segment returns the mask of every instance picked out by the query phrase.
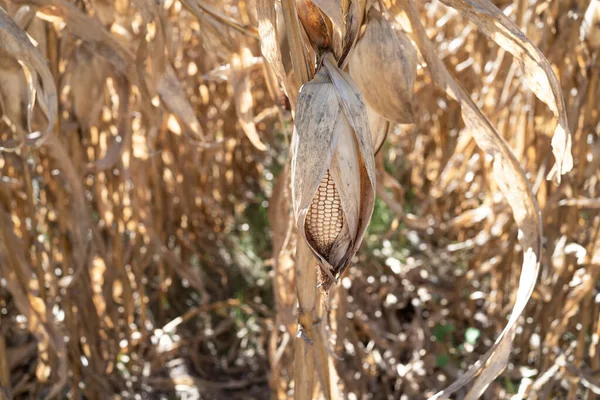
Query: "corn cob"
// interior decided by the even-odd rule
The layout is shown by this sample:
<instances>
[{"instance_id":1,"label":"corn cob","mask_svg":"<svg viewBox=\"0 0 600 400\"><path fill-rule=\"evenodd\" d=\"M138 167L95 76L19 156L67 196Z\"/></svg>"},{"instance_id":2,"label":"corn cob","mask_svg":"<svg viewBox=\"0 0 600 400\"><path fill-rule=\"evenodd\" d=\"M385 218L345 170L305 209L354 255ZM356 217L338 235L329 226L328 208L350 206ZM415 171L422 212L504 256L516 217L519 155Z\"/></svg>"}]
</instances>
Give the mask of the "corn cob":
<instances>
[{"instance_id":1,"label":"corn cob","mask_svg":"<svg viewBox=\"0 0 600 400\"><path fill-rule=\"evenodd\" d=\"M340 197L333 180L329 171L327 171L320 184L308 211L305 226L307 237L315 249L320 253L328 257L336 239L341 232L343 227L343 212Z\"/></svg>"}]
</instances>

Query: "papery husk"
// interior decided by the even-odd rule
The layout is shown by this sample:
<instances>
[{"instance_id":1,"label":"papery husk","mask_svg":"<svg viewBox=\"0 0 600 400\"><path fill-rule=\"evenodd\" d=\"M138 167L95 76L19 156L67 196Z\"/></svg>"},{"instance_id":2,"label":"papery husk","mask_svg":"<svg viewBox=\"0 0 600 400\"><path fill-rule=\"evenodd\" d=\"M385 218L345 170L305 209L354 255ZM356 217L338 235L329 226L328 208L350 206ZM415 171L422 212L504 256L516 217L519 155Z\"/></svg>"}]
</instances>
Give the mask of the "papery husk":
<instances>
[{"instance_id":1,"label":"papery husk","mask_svg":"<svg viewBox=\"0 0 600 400\"><path fill-rule=\"evenodd\" d=\"M292 199L296 223L299 232L317 258L321 268L319 283L322 290L327 291L343 272L358 249L372 214L375 195L375 172L372 146L366 108L358 90L352 83L349 77L333 63L326 61L312 80L303 86L300 92L296 109L295 132L292 145ZM313 231L307 231L307 216L320 186L329 173L334 182L343 212L343 225L337 238L330 245L328 253L322 251L315 243Z\"/></svg>"},{"instance_id":2,"label":"papery husk","mask_svg":"<svg viewBox=\"0 0 600 400\"><path fill-rule=\"evenodd\" d=\"M349 68L350 74L363 95L366 103L382 116L391 121L399 123L412 123L414 119L414 113L412 105L413 89L416 79L417 57L416 52L410 41L402 31L395 30L389 22L382 16L380 11L373 7L368 12L367 25L364 33L349 56Z\"/></svg>"},{"instance_id":3,"label":"papery husk","mask_svg":"<svg viewBox=\"0 0 600 400\"><path fill-rule=\"evenodd\" d=\"M366 106L370 129L374 152L376 154L379 152L389 132L392 127L392 123L380 115L372 108L367 105Z\"/></svg>"},{"instance_id":4,"label":"papery husk","mask_svg":"<svg viewBox=\"0 0 600 400\"><path fill-rule=\"evenodd\" d=\"M297 6L298 16L311 42L315 47L318 50L326 49L330 47L333 34L332 22L323 12L321 9L310 0L297 0Z\"/></svg>"},{"instance_id":5,"label":"papery husk","mask_svg":"<svg viewBox=\"0 0 600 400\"><path fill-rule=\"evenodd\" d=\"M360 30L365 14L365 9L367 5L367 0L347 0L349 1L347 13L345 15L345 30L343 40L343 53L341 59L342 62L346 57L358 38Z\"/></svg>"},{"instance_id":6,"label":"papery husk","mask_svg":"<svg viewBox=\"0 0 600 400\"><path fill-rule=\"evenodd\" d=\"M357 39L365 12L367 0L297 0L298 15L304 26L310 41L321 54L325 50L332 51L341 65Z\"/></svg>"}]
</instances>

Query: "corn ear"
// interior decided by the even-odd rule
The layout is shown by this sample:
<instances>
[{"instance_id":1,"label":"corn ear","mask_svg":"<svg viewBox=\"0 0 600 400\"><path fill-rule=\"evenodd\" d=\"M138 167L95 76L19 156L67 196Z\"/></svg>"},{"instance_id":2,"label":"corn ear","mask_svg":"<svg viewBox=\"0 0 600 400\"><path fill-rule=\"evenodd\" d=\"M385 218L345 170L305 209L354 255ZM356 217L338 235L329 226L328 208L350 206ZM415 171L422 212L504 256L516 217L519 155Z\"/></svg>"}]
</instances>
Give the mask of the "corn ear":
<instances>
[{"instance_id":1,"label":"corn ear","mask_svg":"<svg viewBox=\"0 0 600 400\"><path fill-rule=\"evenodd\" d=\"M373 210L375 187L374 159L366 108L358 90L349 77L327 58L313 80L304 85L299 94L296 110L295 131L292 146L292 199L297 228L320 264L319 283L325 292L342 274L360 245Z\"/></svg>"},{"instance_id":2,"label":"corn ear","mask_svg":"<svg viewBox=\"0 0 600 400\"><path fill-rule=\"evenodd\" d=\"M399 123L410 123L414 121L414 113L412 105L413 88L416 78L417 57L416 52L410 41L403 32L394 29L374 6L368 12L366 27L364 33L349 56L349 68L350 74L363 94L366 103L382 116L391 121Z\"/></svg>"}]
</instances>

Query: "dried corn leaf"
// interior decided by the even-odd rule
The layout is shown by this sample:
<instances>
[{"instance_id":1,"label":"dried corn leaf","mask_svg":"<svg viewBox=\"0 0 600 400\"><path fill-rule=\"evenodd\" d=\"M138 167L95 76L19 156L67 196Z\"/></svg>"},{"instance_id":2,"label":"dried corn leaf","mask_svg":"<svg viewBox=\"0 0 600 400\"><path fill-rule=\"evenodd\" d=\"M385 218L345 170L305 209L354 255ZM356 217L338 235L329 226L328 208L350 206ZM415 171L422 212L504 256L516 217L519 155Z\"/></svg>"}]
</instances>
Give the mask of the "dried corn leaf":
<instances>
[{"instance_id":1,"label":"dried corn leaf","mask_svg":"<svg viewBox=\"0 0 600 400\"><path fill-rule=\"evenodd\" d=\"M233 18L231 18L218 9L206 2L201 0L185 0L181 2L188 8L192 10L195 15L197 16L203 13L209 16L216 21L251 37L258 39L255 28L250 26L246 26L241 24Z\"/></svg>"},{"instance_id":2,"label":"dried corn leaf","mask_svg":"<svg viewBox=\"0 0 600 400\"><path fill-rule=\"evenodd\" d=\"M143 93L147 98L151 99L157 94L159 82L165 73L167 68L166 49L163 31L161 23L154 20L150 23L146 24L144 39L141 41L136 53L136 66L139 77L143 77L139 82ZM146 13L151 13L147 9Z\"/></svg>"},{"instance_id":3,"label":"dried corn leaf","mask_svg":"<svg viewBox=\"0 0 600 400\"><path fill-rule=\"evenodd\" d=\"M9 55L19 61L23 67L24 72L28 81L29 91L27 110L28 129L31 131L31 123L33 108L36 97L36 90L39 86L37 75L41 78L42 86L39 91L41 108L46 115L48 122L45 132L31 132L26 137L27 140L36 144L41 144L48 136L54 127L58 107L57 102L57 94L53 77L40 53L33 45L27 36L4 11L0 8L0 51ZM0 144L4 148L14 148L19 145L15 140Z\"/></svg>"},{"instance_id":4,"label":"dried corn leaf","mask_svg":"<svg viewBox=\"0 0 600 400\"><path fill-rule=\"evenodd\" d=\"M541 246L541 220L539 210L528 181L508 145L461 87L450 74L438 56L420 21L412 0L402 0L403 8L410 22L413 37L423 56L436 83L461 105L464 121L467 129L481 148L493 157L494 177L511 208L516 222L520 230L519 239L524 250L524 256L518 290L509 321L498 337L495 343L479 361L447 388L429 399L445 399L477 377L476 381L467 395L467 399L477 399L507 365L517 327L517 322L529 300L535 286L539 269ZM399 10L395 9L396 14L400 14Z\"/></svg>"},{"instance_id":5,"label":"dried corn leaf","mask_svg":"<svg viewBox=\"0 0 600 400\"><path fill-rule=\"evenodd\" d=\"M27 106L30 93L22 68L18 61L3 52L0 52L0 70L3 72L0 75L0 109L2 112L2 116L8 119L14 127L20 141L22 141L27 129Z\"/></svg>"},{"instance_id":6,"label":"dried corn leaf","mask_svg":"<svg viewBox=\"0 0 600 400\"><path fill-rule=\"evenodd\" d=\"M261 140L259 136L254 122L253 101L251 89L250 70L253 58L252 54L248 48L243 48L240 54L234 54L231 64L232 68L230 79L233 88L233 92L238 120L244 132L254 147L261 151L265 151L267 148Z\"/></svg>"},{"instance_id":7,"label":"dried corn leaf","mask_svg":"<svg viewBox=\"0 0 600 400\"><path fill-rule=\"evenodd\" d=\"M301 85L309 81L313 75L310 60L306 48L303 43L300 24L296 11L295 2L292 0L281 0L283 18L285 22L287 38L290 50L291 62L293 69L295 78Z\"/></svg>"},{"instance_id":8,"label":"dried corn leaf","mask_svg":"<svg viewBox=\"0 0 600 400\"><path fill-rule=\"evenodd\" d=\"M116 86L119 93L118 129L119 135L118 140L113 141L107 151L106 155L95 163L94 168L98 171L111 169L120 161L125 150L130 149L132 142L132 130L129 113L130 105L130 87L125 76L118 76L116 79Z\"/></svg>"},{"instance_id":9,"label":"dried corn leaf","mask_svg":"<svg viewBox=\"0 0 600 400\"><path fill-rule=\"evenodd\" d=\"M15 0L14 4L29 4L39 6L37 14L40 18L55 22L60 21L63 23L67 31L89 43L92 50L103 56L121 72L127 73L129 68L133 66L134 57L132 52L121 44L98 20L88 16L74 6L64 0Z\"/></svg>"},{"instance_id":10,"label":"dried corn leaf","mask_svg":"<svg viewBox=\"0 0 600 400\"><path fill-rule=\"evenodd\" d=\"M585 12L580 30L580 36L582 40L586 40L589 45L592 49L596 49L600 47L600 0L591 0Z\"/></svg>"},{"instance_id":11,"label":"dried corn leaf","mask_svg":"<svg viewBox=\"0 0 600 400\"><path fill-rule=\"evenodd\" d=\"M70 203L74 217L69 228L74 233L70 236L73 243L72 265L74 269L73 279L64 279L72 285L81 272L85 270L87 252L91 244L88 239L91 235L92 221L92 217L85 198L83 185L80 177L67 150L57 135L51 135L45 145L48 153L53 160L56 166L61 172L60 176L64 181L65 187L69 188ZM98 246L98 241L94 243Z\"/></svg>"},{"instance_id":12,"label":"dried corn leaf","mask_svg":"<svg viewBox=\"0 0 600 400\"><path fill-rule=\"evenodd\" d=\"M290 86L292 81L287 79L282 59L281 51L279 45L279 41L276 9L272 1L266 0L257 0L257 14L259 21L259 30L261 50L262 55L267 61L281 83L282 83L284 90L290 101L292 108L295 108L296 102L296 89Z\"/></svg>"},{"instance_id":13,"label":"dried corn leaf","mask_svg":"<svg viewBox=\"0 0 600 400\"><path fill-rule=\"evenodd\" d=\"M47 313L42 300L28 291L31 272L27 261L24 256L25 252L19 239L14 233L13 226L9 212L0 204L0 253L0 276L8 280L7 288L12 295L15 303L21 313L25 316L36 335L39 343L48 343L53 349L58 360L58 367L55 372L58 379L52 386L48 394L49 398L56 396L63 388L67 380L67 365L66 348L63 336L57 327L51 314Z\"/></svg>"},{"instance_id":14,"label":"dried corn leaf","mask_svg":"<svg viewBox=\"0 0 600 400\"><path fill-rule=\"evenodd\" d=\"M525 75L527 84L537 97L546 104L558 118L558 123L552 139L552 146L555 159L555 164L548 175L548 180L552 180L556 184L560 184L561 176L569 172L573 167L573 160L571 152L571 136L567 121L567 114L560 84L550 64L541 51L523 34L515 23L505 16L503 12L487 0L442 0L443 3L457 10L465 15L487 35L505 50L511 53L517 60Z\"/></svg>"},{"instance_id":15,"label":"dried corn leaf","mask_svg":"<svg viewBox=\"0 0 600 400\"><path fill-rule=\"evenodd\" d=\"M82 127L89 127L96 124L101 110L104 103L104 86L108 70L106 61L89 50L85 44L80 46L76 49L72 66L70 81L71 91L73 98L74 112Z\"/></svg>"},{"instance_id":16,"label":"dried corn leaf","mask_svg":"<svg viewBox=\"0 0 600 400\"><path fill-rule=\"evenodd\" d=\"M172 67L168 64L166 70L159 80L157 90L167 109L177 116L180 121L193 133L196 140L204 141L204 134L193 107L190 103L181 84L178 79Z\"/></svg>"}]
</instances>

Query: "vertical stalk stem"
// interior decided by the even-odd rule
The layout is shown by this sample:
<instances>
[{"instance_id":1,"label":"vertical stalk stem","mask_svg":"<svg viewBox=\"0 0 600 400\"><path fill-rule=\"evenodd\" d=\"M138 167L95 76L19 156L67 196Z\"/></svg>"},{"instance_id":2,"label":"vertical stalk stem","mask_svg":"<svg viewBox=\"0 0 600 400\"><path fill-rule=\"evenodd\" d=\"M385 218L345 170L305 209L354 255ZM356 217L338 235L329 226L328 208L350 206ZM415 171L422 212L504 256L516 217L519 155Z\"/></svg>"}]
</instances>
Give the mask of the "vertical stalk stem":
<instances>
[{"instance_id":1,"label":"vertical stalk stem","mask_svg":"<svg viewBox=\"0 0 600 400\"><path fill-rule=\"evenodd\" d=\"M298 309L298 327L295 344L295 369L294 373L295 377L295 381L294 400L312 400L314 381L314 374L313 317L316 295L316 271L315 260L309 248L300 235L298 235L296 253L296 270L297 294L299 306Z\"/></svg>"},{"instance_id":2,"label":"vertical stalk stem","mask_svg":"<svg viewBox=\"0 0 600 400\"><path fill-rule=\"evenodd\" d=\"M10 371L8 363L7 352L7 348L5 339L4 334L0 331L0 387L4 388L7 392L11 389ZM0 391L0 400L4 397ZM0 323L2 318L0 314Z\"/></svg>"},{"instance_id":3,"label":"vertical stalk stem","mask_svg":"<svg viewBox=\"0 0 600 400\"><path fill-rule=\"evenodd\" d=\"M300 235L297 235L296 260L296 284L299 307L298 312L298 327L295 344L294 377L295 381L294 400L312 400L314 384L314 366L313 325L313 312L315 307L316 291L316 271L315 260L309 248ZM292 65L300 87L311 79L309 59L302 41L300 24L294 0L282 0L282 7L290 49Z\"/></svg>"}]
</instances>

